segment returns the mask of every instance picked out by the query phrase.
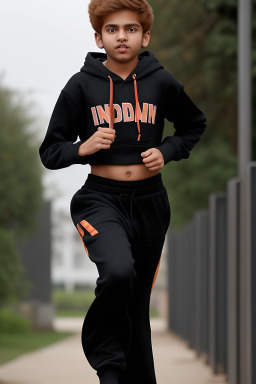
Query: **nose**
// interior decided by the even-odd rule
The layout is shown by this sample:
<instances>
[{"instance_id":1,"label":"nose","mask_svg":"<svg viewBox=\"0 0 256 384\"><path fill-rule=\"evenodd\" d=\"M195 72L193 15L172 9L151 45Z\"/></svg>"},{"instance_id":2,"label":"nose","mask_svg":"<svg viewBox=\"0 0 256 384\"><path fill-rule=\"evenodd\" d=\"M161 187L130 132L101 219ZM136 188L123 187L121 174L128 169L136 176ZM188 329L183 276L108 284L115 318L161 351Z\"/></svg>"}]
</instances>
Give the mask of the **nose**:
<instances>
[{"instance_id":1,"label":"nose","mask_svg":"<svg viewBox=\"0 0 256 384\"><path fill-rule=\"evenodd\" d=\"M120 29L118 32L117 37L117 41L126 41L127 39L126 32L124 30Z\"/></svg>"}]
</instances>

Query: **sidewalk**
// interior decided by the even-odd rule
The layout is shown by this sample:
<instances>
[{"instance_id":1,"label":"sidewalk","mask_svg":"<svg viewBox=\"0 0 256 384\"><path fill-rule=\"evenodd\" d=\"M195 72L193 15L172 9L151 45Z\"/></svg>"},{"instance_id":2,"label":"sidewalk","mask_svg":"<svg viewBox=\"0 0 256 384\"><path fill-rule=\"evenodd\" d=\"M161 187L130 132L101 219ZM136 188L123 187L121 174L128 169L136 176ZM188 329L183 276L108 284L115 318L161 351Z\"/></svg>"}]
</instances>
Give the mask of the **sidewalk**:
<instances>
[{"instance_id":1,"label":"sidewalk","mask_svg":"<svg viewBox=\"0 0 256 384\"><path fill-rule=\"evenodd\" d=\"M1 366L0 367L0 384L99 384L99 380L96 372L92 369L84 356L80 340L80 334L82 326L82 319L78 318L57 318L54 324L55 328L61 330L74 330L76 334L66 339L44 348L37 351L26 354ZM213 375L210 368L202 361L196 357L196 353L192 350L187 348L186 343L171 333L166 331L166 327L164 323L161 319L151 319L152 338L156 375L159 384L199 384L226 383L222 375Z\"/></svg>"}]
</instances>

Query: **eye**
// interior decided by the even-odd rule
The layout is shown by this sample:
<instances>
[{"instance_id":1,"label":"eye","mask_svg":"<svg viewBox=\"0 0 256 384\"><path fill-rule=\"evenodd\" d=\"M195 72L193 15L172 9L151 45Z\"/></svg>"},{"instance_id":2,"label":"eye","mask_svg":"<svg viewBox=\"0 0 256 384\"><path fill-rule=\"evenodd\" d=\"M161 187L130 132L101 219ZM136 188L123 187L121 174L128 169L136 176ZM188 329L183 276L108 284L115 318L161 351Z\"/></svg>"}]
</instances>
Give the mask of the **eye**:
<instances>
[{"instance_id":1,"label":"eye","mask_svg":"<svg viewBox=\"0 0 256 384\"><path fill-rule=\"evenodd\" d=\"M137 31L135 30L137 29L132 27L130 28L128 29L130 30Z\"/></svg>"},{"instance_id":2,"label":"eye","mask_svg":"<svg viewBox=\"0 0 256 384\"><path fill-rule=\"evenodd\" d=\"M108 28L108 30L111 34L113 32L111 31L115 31L115 28L111 27L112 28Z\"/></svg>"}]
</instances>

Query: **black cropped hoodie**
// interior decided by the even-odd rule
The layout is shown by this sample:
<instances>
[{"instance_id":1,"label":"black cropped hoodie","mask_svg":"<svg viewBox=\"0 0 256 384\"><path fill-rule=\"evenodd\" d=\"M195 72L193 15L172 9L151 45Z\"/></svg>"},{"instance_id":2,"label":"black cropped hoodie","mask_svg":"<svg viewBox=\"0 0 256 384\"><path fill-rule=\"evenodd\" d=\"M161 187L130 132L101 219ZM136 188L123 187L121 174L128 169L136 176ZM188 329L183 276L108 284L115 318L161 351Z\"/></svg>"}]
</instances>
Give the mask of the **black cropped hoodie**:
<instances>
[{"instance_id":1,"label":"black cropped hoodie","mask_svg":"<svg viewBox=\"0 0 256 384\"><path fill-rule=\"evenodd\" d=\"M184 90L184 86L169 72L165 70L151 51L145 51L138 55L138 64L125 80L105 67L103 63L107 58L106 53L88 52L83 67L70 78L60 93L51 116L47 131L39 150L41 160L45 167L51 169L59 169L75 164L144 164L141 153L152 147L159 149L163 155L165 165L172 160L178 161L183 158L188 158L191 150L199 140L206 127L206 117L202 112L192 101ZM116 129L116 137L109 149L101 149L92 155L78 156L78 147L97 131L97 127L110 127ZM174 124L174 135L166 137L162 140L165 118Z\"/></svg>"}]
</instances>

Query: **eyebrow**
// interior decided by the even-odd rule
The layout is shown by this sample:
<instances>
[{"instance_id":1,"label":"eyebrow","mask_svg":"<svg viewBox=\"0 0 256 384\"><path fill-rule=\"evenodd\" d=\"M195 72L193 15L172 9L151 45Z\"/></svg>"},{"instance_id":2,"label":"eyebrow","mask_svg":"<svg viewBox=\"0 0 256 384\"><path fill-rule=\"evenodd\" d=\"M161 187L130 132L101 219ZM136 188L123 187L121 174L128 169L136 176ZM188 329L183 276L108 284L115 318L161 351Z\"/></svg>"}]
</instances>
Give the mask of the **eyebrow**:
<instances>
[{"instance_id":1,"label":"eyebrow","mask_svg":"<svg viewBox=\"0 0 256 384\"><path fill-rule=\"evenodd\" d=\"M125 26L128 26L126 27L131 26L135 26L140 27L140 25L135 23L130 23L132 24L125 24ZM107 24L105 27L105 28L110 27L118 27L118 25L116 24Z\"/></svg>"}]
</instances>

